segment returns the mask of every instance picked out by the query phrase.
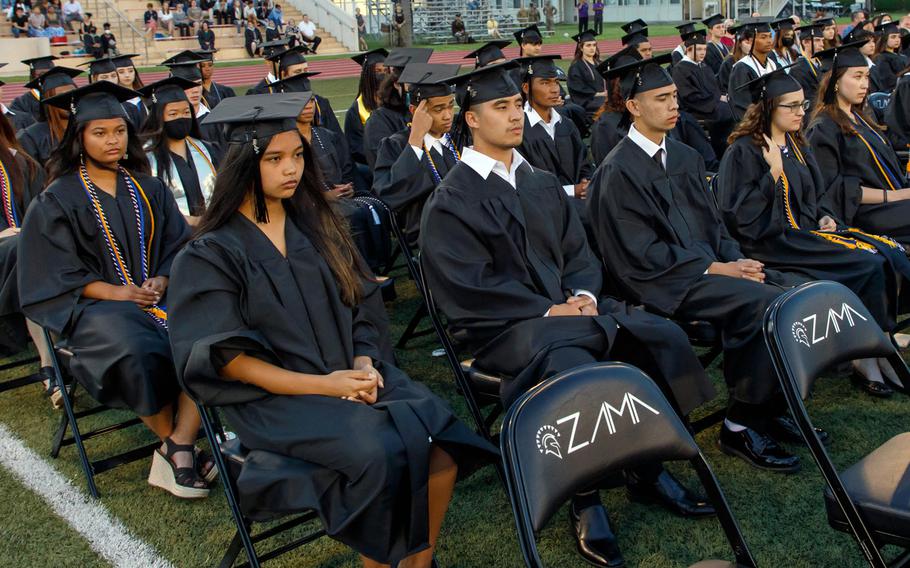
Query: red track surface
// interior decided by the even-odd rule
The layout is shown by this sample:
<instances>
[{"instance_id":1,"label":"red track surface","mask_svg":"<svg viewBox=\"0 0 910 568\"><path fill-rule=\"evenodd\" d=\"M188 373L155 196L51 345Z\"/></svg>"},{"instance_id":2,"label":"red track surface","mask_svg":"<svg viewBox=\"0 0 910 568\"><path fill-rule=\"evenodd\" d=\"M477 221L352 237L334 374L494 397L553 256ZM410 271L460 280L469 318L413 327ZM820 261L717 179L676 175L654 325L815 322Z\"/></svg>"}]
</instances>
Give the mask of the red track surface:
<instances>
[{"instance_id":1,"label":"red track surface","mask_svg":"<svg viewBox=\"0 0 910 568\"><path fill-rule=\"evenodd\" d=\"M265 67L261 61L251 61L250 65L218 68L215 73L215 79L220 83L230 86L248 86L256 84L265 75ZM321 73L320 78L336 78L359 76L360 67L348 58L321 61L317 59L310 62L310 70ZM458 63L471 64L463 58L471 50L447 51L434 53L431 59L432 63L454 64ZM672 49L680 42L677 36L652 37L652 45L656 52ZM571 43L546 45L543 51L548 54L558 54L565 58L572 58L575 46ZM8 104L25 90L21 83L15 84L11 83L3 87L2 103ZM606 40L599 43L601 54L611 54L621 49L620 40ZM167 72L147 72L142 75L143 81L148 84L166 77ZM518 57L518 47L511 47L503 50L507 58ZM82 85L86 84L87 80L84 75L76 79L77 84Z\"/></svg>"}]
</instances>

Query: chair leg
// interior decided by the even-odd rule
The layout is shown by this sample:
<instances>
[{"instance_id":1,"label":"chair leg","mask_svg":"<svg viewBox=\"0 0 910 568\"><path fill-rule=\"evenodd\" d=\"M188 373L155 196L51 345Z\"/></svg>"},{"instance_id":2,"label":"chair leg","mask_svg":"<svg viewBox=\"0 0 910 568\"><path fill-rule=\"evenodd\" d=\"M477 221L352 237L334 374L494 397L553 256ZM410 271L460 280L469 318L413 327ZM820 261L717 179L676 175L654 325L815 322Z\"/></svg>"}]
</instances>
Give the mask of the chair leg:
<instances>
[{"instance_id":1,"label":"chair leg","mask_svg":"<svg viewBox=\"0 0 910 568\"><path fill-rule=\"evenodd\" d=\"M234 564L243 546L241 536L239 531L237 531L226 551L219 565L219 568L231 568Z\"/></svg>"},{"instance_id":2,"label":"chair leg","mask_svg":"<svg viewBox=\"0 0 910 568\"><path fill-rule=\"evenodd\" d=\"M403 349L411 339L415 338L415 332L417 328L423 320L428 314L428 312L425 304L421 303L411 319L402 335L399 339L395 346L398 349Z\"/></svg>"}]
</instances>

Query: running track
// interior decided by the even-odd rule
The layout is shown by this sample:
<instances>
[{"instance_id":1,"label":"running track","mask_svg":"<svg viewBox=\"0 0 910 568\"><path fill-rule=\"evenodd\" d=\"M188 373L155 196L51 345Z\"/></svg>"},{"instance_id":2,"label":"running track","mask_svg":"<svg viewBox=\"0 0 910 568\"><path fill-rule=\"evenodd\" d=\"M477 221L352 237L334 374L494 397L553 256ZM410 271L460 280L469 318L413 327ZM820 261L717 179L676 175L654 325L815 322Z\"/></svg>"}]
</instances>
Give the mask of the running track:
<instances>
[{"instance_id":1,"label":"running track","mask_svg":"<svg viewBox=\"0 0 910 568\"><path fill-rule=\"evenodd\" d=\"M215 70L215 80L230 87L255 85L264 76L264 67L261 61L255 60L248 65L219 68ZM353 77L359 75L360 67L349 58L322 60L314 59L310 61L309 70L321 73L319 79ZM431 63L448 64L474 64L464 59L465 55L472 50L467 50L436 52L431 58ZM573 57L575 44L565 43L561 44L549 44L544 47L544 53L561 55L565 59ZM665 51L674 48L679 42L678 36L652 37L652 46L655 51ZM21 83L11 83L3 86L2 102L8 104L25 90ZM612 54L621 48L620 40L606 40L599 42L601 54ZM166 77L168 72L158 71L142 73L143 83L148 84ZM518 56L518 47L505 48L504 53L510 59ZM85 85L87 81L84 75L75 80L78 85Z\"/></svg>"}]
</instances>

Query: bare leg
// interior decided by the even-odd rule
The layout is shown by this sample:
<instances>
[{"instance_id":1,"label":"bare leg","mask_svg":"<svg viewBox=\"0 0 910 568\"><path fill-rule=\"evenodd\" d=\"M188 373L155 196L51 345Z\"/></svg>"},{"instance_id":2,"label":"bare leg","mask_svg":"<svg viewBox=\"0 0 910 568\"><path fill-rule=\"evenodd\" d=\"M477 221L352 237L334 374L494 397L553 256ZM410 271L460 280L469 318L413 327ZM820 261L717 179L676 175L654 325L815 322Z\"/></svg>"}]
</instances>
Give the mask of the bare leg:
<instances>
[{"instance_id":1,"label":"bare leg","mask_svg":"<svg viewBox=\"0 0 910 568\"><path fill-rule=\"evenodd\" d=\"M166 438L171 436L174 431L174 414L173 405L168 405L155 415L145 416L140 417L143 423L162 441Z\"/></svg>"},{"instance_id":2,"label":"bare leg","mask_svg":"<svg viewBox=\"0 0 910 568\"><path fill-rule=\"evenodd\" d=\"M405 559L399 564L400 568L430 568L438 536L453 493L457 475L457 466L451 456L438 447L434 447L430 455L428 489L429 548Z\"/></svg>"},{"instance_id":3,"label":"bare leg","mask_svg":"<svg viewBox=\"0 0 910 568\"><path fill-rule=\"evenodd\" d=\"M34 343L38 352L41 367L51 367L50 350L49 346L45 340L42 328L34 322L26 318L26 323L28 332Z\"/></svg>"},{"instance_id":4,"label":"bare leg","mask_svg":"<svg viewBox=\"0 0 910 568\"><path fill-rule=\"evenodd\" d=\"M176 425L173 429L171 437L176 444L193 444L198 436L201 420L196 406L186 393L181 393L178 399L178 409L176 419Z\"/></svg>"},{"instance_id":5,"label":"bare leg","mask_svg":"<svg viewBox=\"0 0 910 568\"><path fill-rule=\"evenodd\" d=\"M868 380L873 382L884 383L884 379L876 359L861 359L859 360L854 360L852 364L855 370Z\"/></svg>"}]
</instances>

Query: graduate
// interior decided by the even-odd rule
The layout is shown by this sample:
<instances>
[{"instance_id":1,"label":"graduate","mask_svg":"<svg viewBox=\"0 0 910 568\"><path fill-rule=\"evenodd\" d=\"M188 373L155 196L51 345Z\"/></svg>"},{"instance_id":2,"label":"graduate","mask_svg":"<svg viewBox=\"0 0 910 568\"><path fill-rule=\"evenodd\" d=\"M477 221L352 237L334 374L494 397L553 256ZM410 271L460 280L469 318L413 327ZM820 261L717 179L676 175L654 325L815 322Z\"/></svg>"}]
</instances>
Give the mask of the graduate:
<instances>
[{"instance_id":1,"label":"graduate","mask_svg":"<svg viewBox=\"0 0 910 568\"><path fill-rule=\"evenodd\" d=\"M138 91L144 87L142 80L132 60L139 54L128 53L112 57L118 77L118 84L123 87ZM142 97L138 97L125 102L124 107L130 117L131 122L138 132L141 128L148 116L148 111L142 101Z\"/></svg>"},{"instance_id":2,"label":"graduate","mask_svg":"<svg viewBox=\"0 0 910 568\"><path fill-rule=\"evenodd\" d=\"M890 144L895 151L905 151L910 150L910 76L905 73L899 77L895 88L892 94L885 112L885 135Z\"/></svg>"},{"instance_id":3,"label":"graduate","mask_svg":"<svg viewBox=\"0 0 910 568\"><path fill-rule=\"evenodd\" d=\"M202 77L203 95L203 100L208 107L212 109L224 99L236 96L234 89L228 86L218 83L214 81L214 54L218 50L196 50L193 52L203 58L199 65Z\"/></svg>"},{"instance_id":4,"label":"graduate","mask_svg":"<svg viewBox=\"0 0 910 568\"><path fill-rule=\"evenodd\" d=\"M379 88L380 107L373 111L364 125L363 148L368 167L373 170L380 145L383 140L406 127L410 119L407 96L403 86L399 82L399 78L404 68L410 63L427 63L433 50L429 48L396 48L391 51L385 61L385 65L388 70Z\"/></svg>"},{"instance_id":5,"label":"graduate","mask_svg":"<svg viewBox=\"0 0 910 568\"><path fill-rule=\"evenodd\" d=\"M788 68L789 74L799 83L805 97L813 105L815 104L819 81L824 72L821 61L817 55L824 50L823 26L815 24L800 26L797 30L800 40L801 54L793 66ZM811 106L810 111L804 114L804 124L808 125L808 121L811 116Z\"/></svg>"},{"instance_id":6,"label":"graduate","mask_svg":"<svg viewBox=\"0 0 910 568\"><path fill-rule=\"evenodd\" d=\"M154 453L148 482L181 498L205 498L217 473L212 459L193 447L201 423L193 401L179 389L168 339L165 307L172 260L190 234L169 190L158 179L148 176L148 163L121 104L138 94L105 80L47 99L45 104L72 112L65 137L51 157L47 189L34 199L21 228L19 257L42 260L18 265L20 298L25 315L60 338L60 344L74 354L69 371L96 401L110 407L132 410L163 443Z\"/></svg>"},{"instance_id":7,"label":"graduate","mask_svg":"<svg viewBox=\"0 0 910 568\"><path fill-rule=\"evenodd\" d=\"M424 275L455 337L473 354L477 367L506 376L499 391L506 408L528 389L550 376L589 362L618 359L639 366L659 382L683 416L714 394L682 331L673 323L602 295L602 265L589 249L582 225L558 179L550 173L530 166L518 151L525 119L521 95L508 70L513 63L483 68L453 79L460 93L461 118L471 130L474 145L463 149L462 158L432 194L424 209L420 237ZM570 506L570 519L582 558L597 566L619 566L624 561L596 490L575 495ZM629 473L629 492L634 499L656 502L678 514L696 517L714 514L713 507L684 487L658 464Z\"/></svg>"},{"instance_id":8,"label":"graduate","mask_svg":"<svg viewBox=\"0 0 910 568\"><path fill-rule=\"evenodd\" d=\"M28 88L41 92L42 106L37 116L39 120L25 129L17 132L17 138L24 151L39 164L46 168L50 166L48 159L53 151L62 139L69 120L69 112L52 106L48 107L42 103L49 98L66 92L76 88L73 78L81 74L80 70L63 67L54 67L25 85Z\"/></svg>"},{"instance_id":9,"label":"graduate","mask_svg":"<svg viewBox=\"0 0 910 568\"><path fill-rule=\"evenodd\" d=\"M681 34L685 50L681 58L672 66L672 77L677 88L680 108L697 119L705 121L715 155L722 156L726 147L726 140L734 126L733 116L726 95L722 95L715 76L703 61L707 49L706 34L705 30L694 30Z\"/></svg>"},{"instance_id":10,"label":"graduate","mask_svg":"<svg viewBox=\"0 0 910 568\"><path fill-rule=\"evenodd\" d=\"M365 567L409 566L428 568L456 479L470 474L477 466L497 459L496 449L469 430L436 395L379 356L377 329L363 308L369 277L340 219L334 213L313 167L314 157L298 133L297 118L307 97L296 94L271 94L268 107L260 107L263 97L237 97L222 102L208 119L229 125L229 147L212 200L195 237L175 261L170 309L171 338L182 386L203 404L220 404L245 448L307 472L305 484L282 495L280 501L256 503L259 508L277 510L315 509L329 535L358 551ZM245 470L240 480L252 488L266 481Z\"/></svg>"},{"instance_id":11,"label":"graduate","mask_svg":"<svg viewBox=\"0 0 910 568\"><path fill-rule=\"evenodd\" d=\"M80 64L88 67L89 83L94 83L100 81L108 81L117 84L121 84L119 70L114 58L107 54L106 56ZM131 123L136 131L140 129L142 118L138 107L131 101L124 104L124 108ZM133 89L132 86L120 85L126 88ZM129 59L126 59L127 63L131 66ZM141 98L137 98L137 100L141 102Z\"/></svg>"},{"instance_id":12,"label":"graduate","mask_svg":"<svg viewBox=\"0 0 910 568\"><path fill-rule=\"evenodd\" d=\"M675 26L679 34L682 41L674 47L674 48L671 52L671 69L677 65L683 58L686 54L686 38L691 38L696 32L695 25L699 22L693 21L685 22L679 25ZM705 38L707 34L704 30L700 30ZM642 58L646 59L649 57L644 57ZM706 39L704 44L706 46Z\"/></svg>"},{"instance_id":13,"label":"graduate","mask_svg":"<svg viewBox=\"0 0 910 568\"><path fill-rule=\"evenodd\" d=\"M723 218L730 233L739 243L744 253L774 269L800 275L810 280L833 280L845 285L857 294L885 332L892 332L896 321L897 281L910 276L910 263L899 246L890 239L849 230L821 201L822 177L810 147L804 142L801 134L802 116L811 106L797 81L781 68L746 85L754 102L731 137L731 145L721 164L715 195ZM858 381L874 396L891 395L876 360L854 361Z\"/></svg>"},{"instance_id":14,"label":"graduate","mask_svg":"<svg viewBox=\"0 0 910 568\"><path fill-rule=\"evenodd\" d=\"M268 92L267 88L269 84L279 80L278 71L275 64L268 58L279 52L288 49L290 41L287 37L279 40L270 41L266 42L261 45L261 55L267 71L265 77L258 82L255 86L247 91L247 95L260 94Z\"/></svg>"},{"instance_id":15,"label":"graduate","mask_svg":"<svg viewBox=\"0 0 910 568\"><path fill-rule=\"evenodd\" d=\"M881 92L892 93L896 84L898 75L908 66L907 58L900 53L901 43L901 34L896 22L888 22L876 26L875 30L879 36L876 45L875 54L873 58L875 65L871 70L872 80L875 87L875 92Z\"/></svg>"},{"instance_id":16,"label":"graduate","mask_svg":"<svg viewBox=\"0 0 910 568\"><path fill-rule=\"evenodd\" d=\"M796 61L800 54L796 47L796 33L794 29L794 22L790 16L778 19L771 22L771 27L774 32L774 38L773 47L769 57L774 59L778 67L786 67L791 65Z\"/></svg>"},{"instance_id":17,"label":"graduate","mask_svg":"<svg viewBox=\"0 0 910 568\"><path fill-rule=\"evenodd\" d=\"M344 124L344 133L354 166L355 176L355 187L361 192L368 192L373 183L373 173L368 165L363 145L364 127L372 112L380 107L379 87L386 74L385 60L389 53L384 47L350 57L361 67L357 95L345 115Z\"/></svg>"},{"instance_id":18,"label":"graduate","mask_svg":"<svg viewBox=\"0 0 910 568\"><path fill-rule=\"evenodd\" d=\"M173 59L162 63L169 68L171 77L178 78L190 83L192 87L186 89L185 92L193 113L199 125L199 133L202 139L213 145L219 153L226 143L222 127L216 124L204 124L203 119L211 111L202 100L203 96L202 77L198 59ZM193 53L188 51L186 53Z\"/></svg>"},{"instance_id":19,"label":"graduate","mask_svg":"<svg viewBox=\"0 0 910 568\"><path fill-rule=\"evenodd\" d=\"M754 34L751 30L735 26L731 26L728 31L734 34L734 46L732 52L723 61L717 73L718 84L723 94L727 95L730 77L734 65L751 51Z\"/></svg>"},{"instance_id":20,"label":"graduate","mask_svg":"<svg viewBox=\"0 0 910 568\"><path fill-rule=\"evenodd\" d=\"M707 43L704 63L709 67L716 77L724 60L730 53L728 48L720 40L726 36L726 30L724 26L725 17L721 14L715 14L701 21L706 28L707 32Z\"/></svg>"},{"instance_id":21,"label":"graduate","mask_svg":"<svg viewBox=\"0 0 910 568\"><path fill-rule=\"evenodd\" d=\"M653 51L649 38L647 28L639 28L632 26L633 31L628 33L621 38L621 43L623 47L630 47L635 49L639 54L641 59L647 59L652 57Z\"/></svg>"},{"instance_id":22,"label":"graduate","mask_svg":"<svg viewBox=\"0 0 910 568\"><path fill-rule=\"evenodd\" d=\"M34 86L14 99L10 105L10 109L13 113L30 116L33 122L38 122L41 118L40 102L42 96L39 88ZM33 82L40 76L55 66L54 61L59 58L51 54L23 60L20 63L27 65L29 69L29 81Z\"/></svg>"},{"instance_id":23,"label":"graduate","mask_svg":"<svg viewBox=\"0 0 910 568\"><path fill-rule=\"evenodd\" d=\"M179 210L190 225L196 225L212 196L221 152L210 142L203 140L198 123L185 91L198 87L195 83L178 77L169 77L143 88L140 93L151 102L149 116L140 135L150 166L151 174L161 180L172 192Z\"/></svg>"},{"instance_id":24,"label":"graduate","mask_svg":"<svg viewBox=\"0 0 910 568\"><path fill-rule=\"evenodd\" d=\"M893 149L878 128L864 113L863 106L869 91L869 69L863 55L849 43L834 50L831 70L824 76L819 87L819 101L822 105L816 107L807 134L822 175L822 194L825 205L837 218L848 226L893 238L906 246L910 245L910 193L904 172Z\"/></svg>"},{"instance_id":25,"label":"graduate","mask_svg":"<svg viewBox=\"0 0 910 568\"><path fill-rule=\"evenodd\" d=\"M751 34L751 44L749 52L734 64L731 70L727 90L728 95L733 114L735 120L740 121L751 102L747 90L738 89L743 85L779 67L771 55L774 41L769 18L750 18L739 25L737 29L744 34Z\"/></svg>"},{"instance_id":26,"label":"graduate","mask_svg":"<svg viewBox=\"0 0 910 568\"><path fill-rule=\"evenodd\" d=\"M495 40L486 43L482 46L466 55L463 59L469 59L474 61L475 69L491 65L502 63L507 61L507 59L501 50L512 42L508 40Z\"/></svg>"},{"instance_id":27,"label":"graduate","mask_svg":"<svg viewBox=\"0 0 910 568\"><path fill-rule=\"evenodd\" d=\"M784 290L771 282L789 286L805 280L770 271L761 262L748 258L724 228L706 184L704 163L695 151L666 136L676 123L678 108L672 79L655 58L613 67L608 76L619 76L622 94L633 122L627 135L597 168L589 188L589 212L604 263L614 285L628 300L658 314L682 321L707 321L719 328L724 349L724 373L731 397L720 435L720 447L725 453L739 457L751 465L771 472L794 473L800 469L800 458L783 447L778 442L797 442L801 439L783 404L775 399L777 380L762 334L762 318L768 307Z\"/></svg>"},{"instance_id":28,"label":"graduate","mask_svg":"<svg viewBox=\"0 0 910 568\"><path fill-rule=\"evenodd\" d=\"M571 37L577 42L573 61L569 67L567 85L571 99L585 109L586 113L590 116L601 106L606 97L606 89L603 78L597 71L597 67L600 63L599 52L596 38L597 34L590 29Z\"/></svg>"},{"instance_id":29,"label":"graduate","mask_svg":"<svg viewBox=\"0 0 910 568\"><path fill-rule=\"evenodd\" d=\"M426 200L451 170L460 160L460 152L451 134L455 110L455 96L450 85L441 81L457 76L459 65L409 63L398 82L408 86L410 97L411 125L382 140L375 163L373 192L396 213L408 243L414 249L418 243L421 214Z\"/></svg>"},{"instance_id":30,"label":"graduate","mask_svg":"<svg viewBox=\"0 0 910 568\"><path fill-rule=\"evenodd\" d=\"M0 101L0 114L3 114L13 128L15 132L26 128L35 122L33 116L24 112L15 112ZM0 94L2 94L2 87L6 84L4 81L0 80ZM0 68L6 66L6 63L0 63Z\"/></svg>"}]
</instances>

